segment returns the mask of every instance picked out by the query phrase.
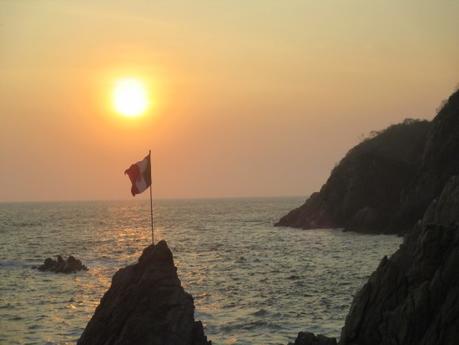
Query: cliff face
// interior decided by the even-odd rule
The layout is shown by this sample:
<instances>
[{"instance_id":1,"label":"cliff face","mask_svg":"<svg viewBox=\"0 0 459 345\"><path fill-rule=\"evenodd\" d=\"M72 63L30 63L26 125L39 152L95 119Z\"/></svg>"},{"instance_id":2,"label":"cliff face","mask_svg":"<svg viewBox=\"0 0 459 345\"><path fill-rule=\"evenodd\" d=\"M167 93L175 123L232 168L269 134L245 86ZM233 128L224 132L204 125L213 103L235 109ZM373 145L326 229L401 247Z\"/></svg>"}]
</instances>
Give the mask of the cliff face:
<instances>
[{"instance_id":1,"label":"cliff face","mask_svg":"<svg viewBox=\"0 0 459 345\"><path fill-rule=\"evenodd\" d=\"M290 226L308 229L328 227L343 227L358 231L368 231L384 232L390 221L390 217L398 208L402 189L407 185L421 163L421 157L422 150L430 124L426 121L406 121L401 124L391 126L374 137L366 140L350 150L340 163L335 167L326 183L318 193L314 193L302 206L292 211L281 219L276 226Z\"/></svg>"},{"instance_id":2,"label":"cliff face","mask_svg":"<svg viewBox=\"0 0 459 345\"><path fill-rule=\"evenodd\" d=\"M459 151L459 91L455 91L431 123L424 121L406 121L402 124L391 126L374 137L366 140L353 148L333 170L328 180L318 193L314 193L304 204L280 219L276 226L289 226L307 229L330 227L337 227L355 231L386 233L399 233L411 228L423 215L430 202L440 193L446 182L452 176L459 173L459 159L452 159Z\"/></svg>"},{"instance_id":3,"label":"cliff face","mask_svg":"<svg viewBox=\"0 0 459 345\"><path fill-rule=\"evenodd\" d=\"M341 334L340 345L358 344L363 345L393 344L416 345L427 345L456 344L459 336L459 276L456 271L459 266L459 202L459 177L452 177L445 187L440 197L432 203L422 222L415 226L414 230L407 235L399 250L390 258L384 258L377 269L355 298Z\"/></svg>"},{"instance_id":4,"label":"cliff face","mask_svg":"<svg viewBox=\"0 0 459 345\"><path fill-rule=\"evenodd\" d=\"M454 176L450 178L440 194L439 197L433 200L423 216L421 224L425 226L429 224L450 225L459 222L459 176Z\"/></svg>"},{"instance_id":5,"label":"cliff face","mask_svg":"<svg viewBox=\"0 0 459 345\"><path fill-rule=\"evenodd\" d=\"M417 173L413 178L411 183L405 188L401 196L401 206L393 222L394 226L403 229L409 228L413 224L422 216L427 207L434 198L437 197L450 177L459 173L459 160L456 158L459 151L459 90L452 94L438 114L432 122L432 127L429 132L424 147L421 164Z\"/></svg>"},{"instance_id":6,"label":"cliff face","mask_svg":"<svg viewBox=\"0 0 459 345\"><path fill-rule=\"evenodd\" d=\"M453 345L458 343L459 335L459 276L458 272L459 262L459 176L451 177L438 198L431 203L423 218L405 237L403 244L390 258L384 257L379 266L355 297L341 333L339 345ZM325 345L332 344L334 340L308 333L300 333L295 344L308 345Z\"/></svg>"},{"instance_id":7,"label":"cliff face","mask_svg":"<svg viewBox=\"0 0 459 345\"><path fill-rule=\"evenodd\" d=\"M164 240L146 248L136 264L121 269L114 275L110 289L106 292L78 342L78 345L119 345L123 344L150 345L210 345L204 333L201 322L194 321L194 306L192 296L185 292L178 278L174 264L172 254Z\"/></svg>"}]
</instances>

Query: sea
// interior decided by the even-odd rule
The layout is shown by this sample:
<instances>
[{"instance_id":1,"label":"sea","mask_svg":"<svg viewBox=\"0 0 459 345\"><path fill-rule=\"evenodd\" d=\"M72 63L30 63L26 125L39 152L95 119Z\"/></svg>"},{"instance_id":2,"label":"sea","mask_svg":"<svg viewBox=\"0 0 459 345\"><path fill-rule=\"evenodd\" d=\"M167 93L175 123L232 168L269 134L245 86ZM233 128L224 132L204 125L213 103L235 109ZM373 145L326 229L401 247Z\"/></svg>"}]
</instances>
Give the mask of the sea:
<instances>
[{"instance_id":1,"label":"sea","mask_svg":"<svg viewBox=\"0 0 459 345\"><path fill-rule=\"evenodd\" d=\"M194 296L196 319L202 320L207 336L216 345L232 344L285 345L294 339L299 331L310 331L338 337L353 297L385 255L391 255L399 246L402 238L391 235L367 235L332 229L304 230L272 226L287 211L302 204L304 198L229 198L224 199L172 200L154 200L155 236L157 240L166 240L173 253L183 287ZM133 200L124 201L59 202L43 203L0 203L0 344L75 344L111 282L111 278L118 269L135 262L151 240L149 200ZM89 267L88 271L69 275L41 272L31 268L42 263L44 259L58 254L77 256Z\"/></svg>"}]
</instances>

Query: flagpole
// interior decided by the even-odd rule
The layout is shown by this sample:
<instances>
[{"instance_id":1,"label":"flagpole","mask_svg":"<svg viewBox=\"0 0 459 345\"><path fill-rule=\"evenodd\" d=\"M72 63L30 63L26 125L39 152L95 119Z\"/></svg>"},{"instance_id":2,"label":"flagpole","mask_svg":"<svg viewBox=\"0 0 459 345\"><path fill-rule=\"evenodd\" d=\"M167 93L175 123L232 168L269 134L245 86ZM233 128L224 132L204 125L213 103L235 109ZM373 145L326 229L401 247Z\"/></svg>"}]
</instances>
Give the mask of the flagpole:
<instances>
[{"instance_id":1,"label":"flagpole","mask_svg":"<svg viewBox=\"0 0 459 345\"><path fill-rule=\"evenodd\" d=\"M151 223L152 239L152 243L154 246L154 231L153 214L152 195L152 185L151 160L151 150L149 150L149 156L150 174L150 207Z\"/></svg>"}]
</instances>

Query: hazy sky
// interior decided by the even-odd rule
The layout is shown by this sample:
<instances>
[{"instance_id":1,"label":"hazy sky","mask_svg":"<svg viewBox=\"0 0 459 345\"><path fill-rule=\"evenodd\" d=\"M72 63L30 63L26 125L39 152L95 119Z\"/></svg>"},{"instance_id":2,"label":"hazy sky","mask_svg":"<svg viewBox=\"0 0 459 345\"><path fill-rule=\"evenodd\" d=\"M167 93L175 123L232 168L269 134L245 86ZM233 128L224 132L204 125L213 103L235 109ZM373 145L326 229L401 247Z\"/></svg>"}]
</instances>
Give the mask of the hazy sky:
<instances>
[{"instance_id":1,"label":"hazy sky","mask_svg":"<svg viewBox=\"0 0 459 345\"><path fill-rule=\"evenodd\" d=\"M386 0L284 1L81 1L0 1L0 201L98 199L129 198L130 184L123 172L130 164L146 155L151 147L153 159L153 192L156 197L195 197L305 195L318 189L340 158L367 133L409 117L432 118L438 105L459 85L459 1ZM123 76L138 77L149 84L154 104L146 116L135 119L122 118L114 112L109 100L115 80Z\"/></svg>"}]
</instances>

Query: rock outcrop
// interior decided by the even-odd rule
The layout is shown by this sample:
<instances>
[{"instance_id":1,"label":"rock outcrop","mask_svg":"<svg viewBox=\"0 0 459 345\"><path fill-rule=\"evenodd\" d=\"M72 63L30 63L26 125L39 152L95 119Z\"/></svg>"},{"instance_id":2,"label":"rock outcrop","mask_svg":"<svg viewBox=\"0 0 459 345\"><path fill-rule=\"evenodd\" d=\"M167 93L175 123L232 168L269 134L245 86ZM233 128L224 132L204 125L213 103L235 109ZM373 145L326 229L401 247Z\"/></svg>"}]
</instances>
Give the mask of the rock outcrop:
<instances>
[{"instance_id":1,"label":"rock outcrop","mask_svg":"<svg viewBox=\"0 0 459 345\"><path fill-rule=\"evenodd\" d=\"M33 267L41 271L48 271L56 273L75 273L83 270L85 271L89 269L84 265L83 265L81 261L70 255L66 260L62 258L59 254L54 261L52 258L45 259L44 263L37 267Z\"/></svg>"},{"instance_id":2,"label":"rock outcrop","mask_svg":"<svg viewBox=\"0 0 459 345\"><path fill-rule=\"evenodd\" d=\"M119 345L123 344L150 345L211 345L204 334L202 323L194 320L194 305L192 296L185 292L177 275L172 254L164 240L146 248L136 264L121 269L113 276L111 288L106 292L78 342L78 345Z\"/></svg>"},{"instance_id":3,"label":"rock outcrop","mask_svg":"<svg viewBox=\"0 0 459 345\"><path fill-rule=\"evenodd\" d=\"M422 223L424 225L433 224L446 225L450 225L455 223L459 223L459 176L452 176L445 186L439 197L433 200L423 216Z\"/></svg>"},{"instance_id":4,"label":"rock outcrop","mask_svg":"<svg viewBox=\"0 0 459 345\"><path fill-rule=\"evenodd\" d=\"M384 258L369 280L355 297L341 334L340 345L358 344L363 345L370 344L375 345L382 344L427 345L456 344L459 338L459 275L457 270L459 266L459 199L459 177L452 177L445 187L439 199L432 203L423 220L407 235L399 250L389 258Z\"/></svg>"},{"instance_id":5,"label":"rock outcrop","mask_svg":"<svg viewBox=\"0 0 459 345\"><path fill-rule=\"evenodd\" d=\"M423 151L421 164L416 175L414 175L412 181L404 190L401 196L401 206L393 221L394 226L404 229L408 229L421 218L427 208L433 199L437 197L451 176L459 175L459 161L456 157L459 150L459 89L451 95L432 122Z\"/></svg>"},{"instance_id":6,"label":"rock outcrop","mask_svg":"<svg viewBox=\"0 0 459 345\"><path fill-rule=\"evenodd\" d=\"M392 216L397 210L403 188L408 184L420 164L422 149L431 123L425 121L407 120L401 124L391 126L375 136L364 141L349 151L343 159L333 170L325 185L321 188L320 192L312 194L308 200L301 206L280 219L276 226L289 226L307 229L337 227L360 231L383 232L389 232L388 226Z\"/></svg>"},{"instance_id":7,"label":"rock outcrop","mask_svg":"<svg viewBox=\"0 0 459 345\"><path fill-rule=\"evenodd\" d=\"M390 127L371 138L364 141L349 151L343 159L333 170L330 177L318 193L314 193L303 205L282 217L276 225L281 226L289 226L307 229L331 227L370 233L402 233L410 229L422 216L433 199L437 197L451 176L459 174L459 159L453 159L459 151L459 90L452 94L432 122L411 120Z\"/></svg>"},{"instance_id":8,"label":"rock outcrop","mask_svg":"<svg viewBox=\"0 0 459 345\"><path fill-rule=\"evenodd\" d=\"M312 333L308 332L300 332L297 337L294 343L290 343L287 345L337 345L336 339L335 338L331 338L321 335L317 335L317 336Z\"/></svg>"},{"instance_id":9,"label":"rock outcrop","mask_svg":"<svg viewBox=\"0 0 459 345\"><path fill-rule=\"evenodd\" d=\"M459 176L452 176L438 198L432 202L424 216L405 237L402 246L389 258L385 257L354 299L342 330L339 345L453 345L458 343L459 333ZM316 344L310 340L304 344ZM308 339L315 339L310 334Z\"/></svg>"}]
</instances>

